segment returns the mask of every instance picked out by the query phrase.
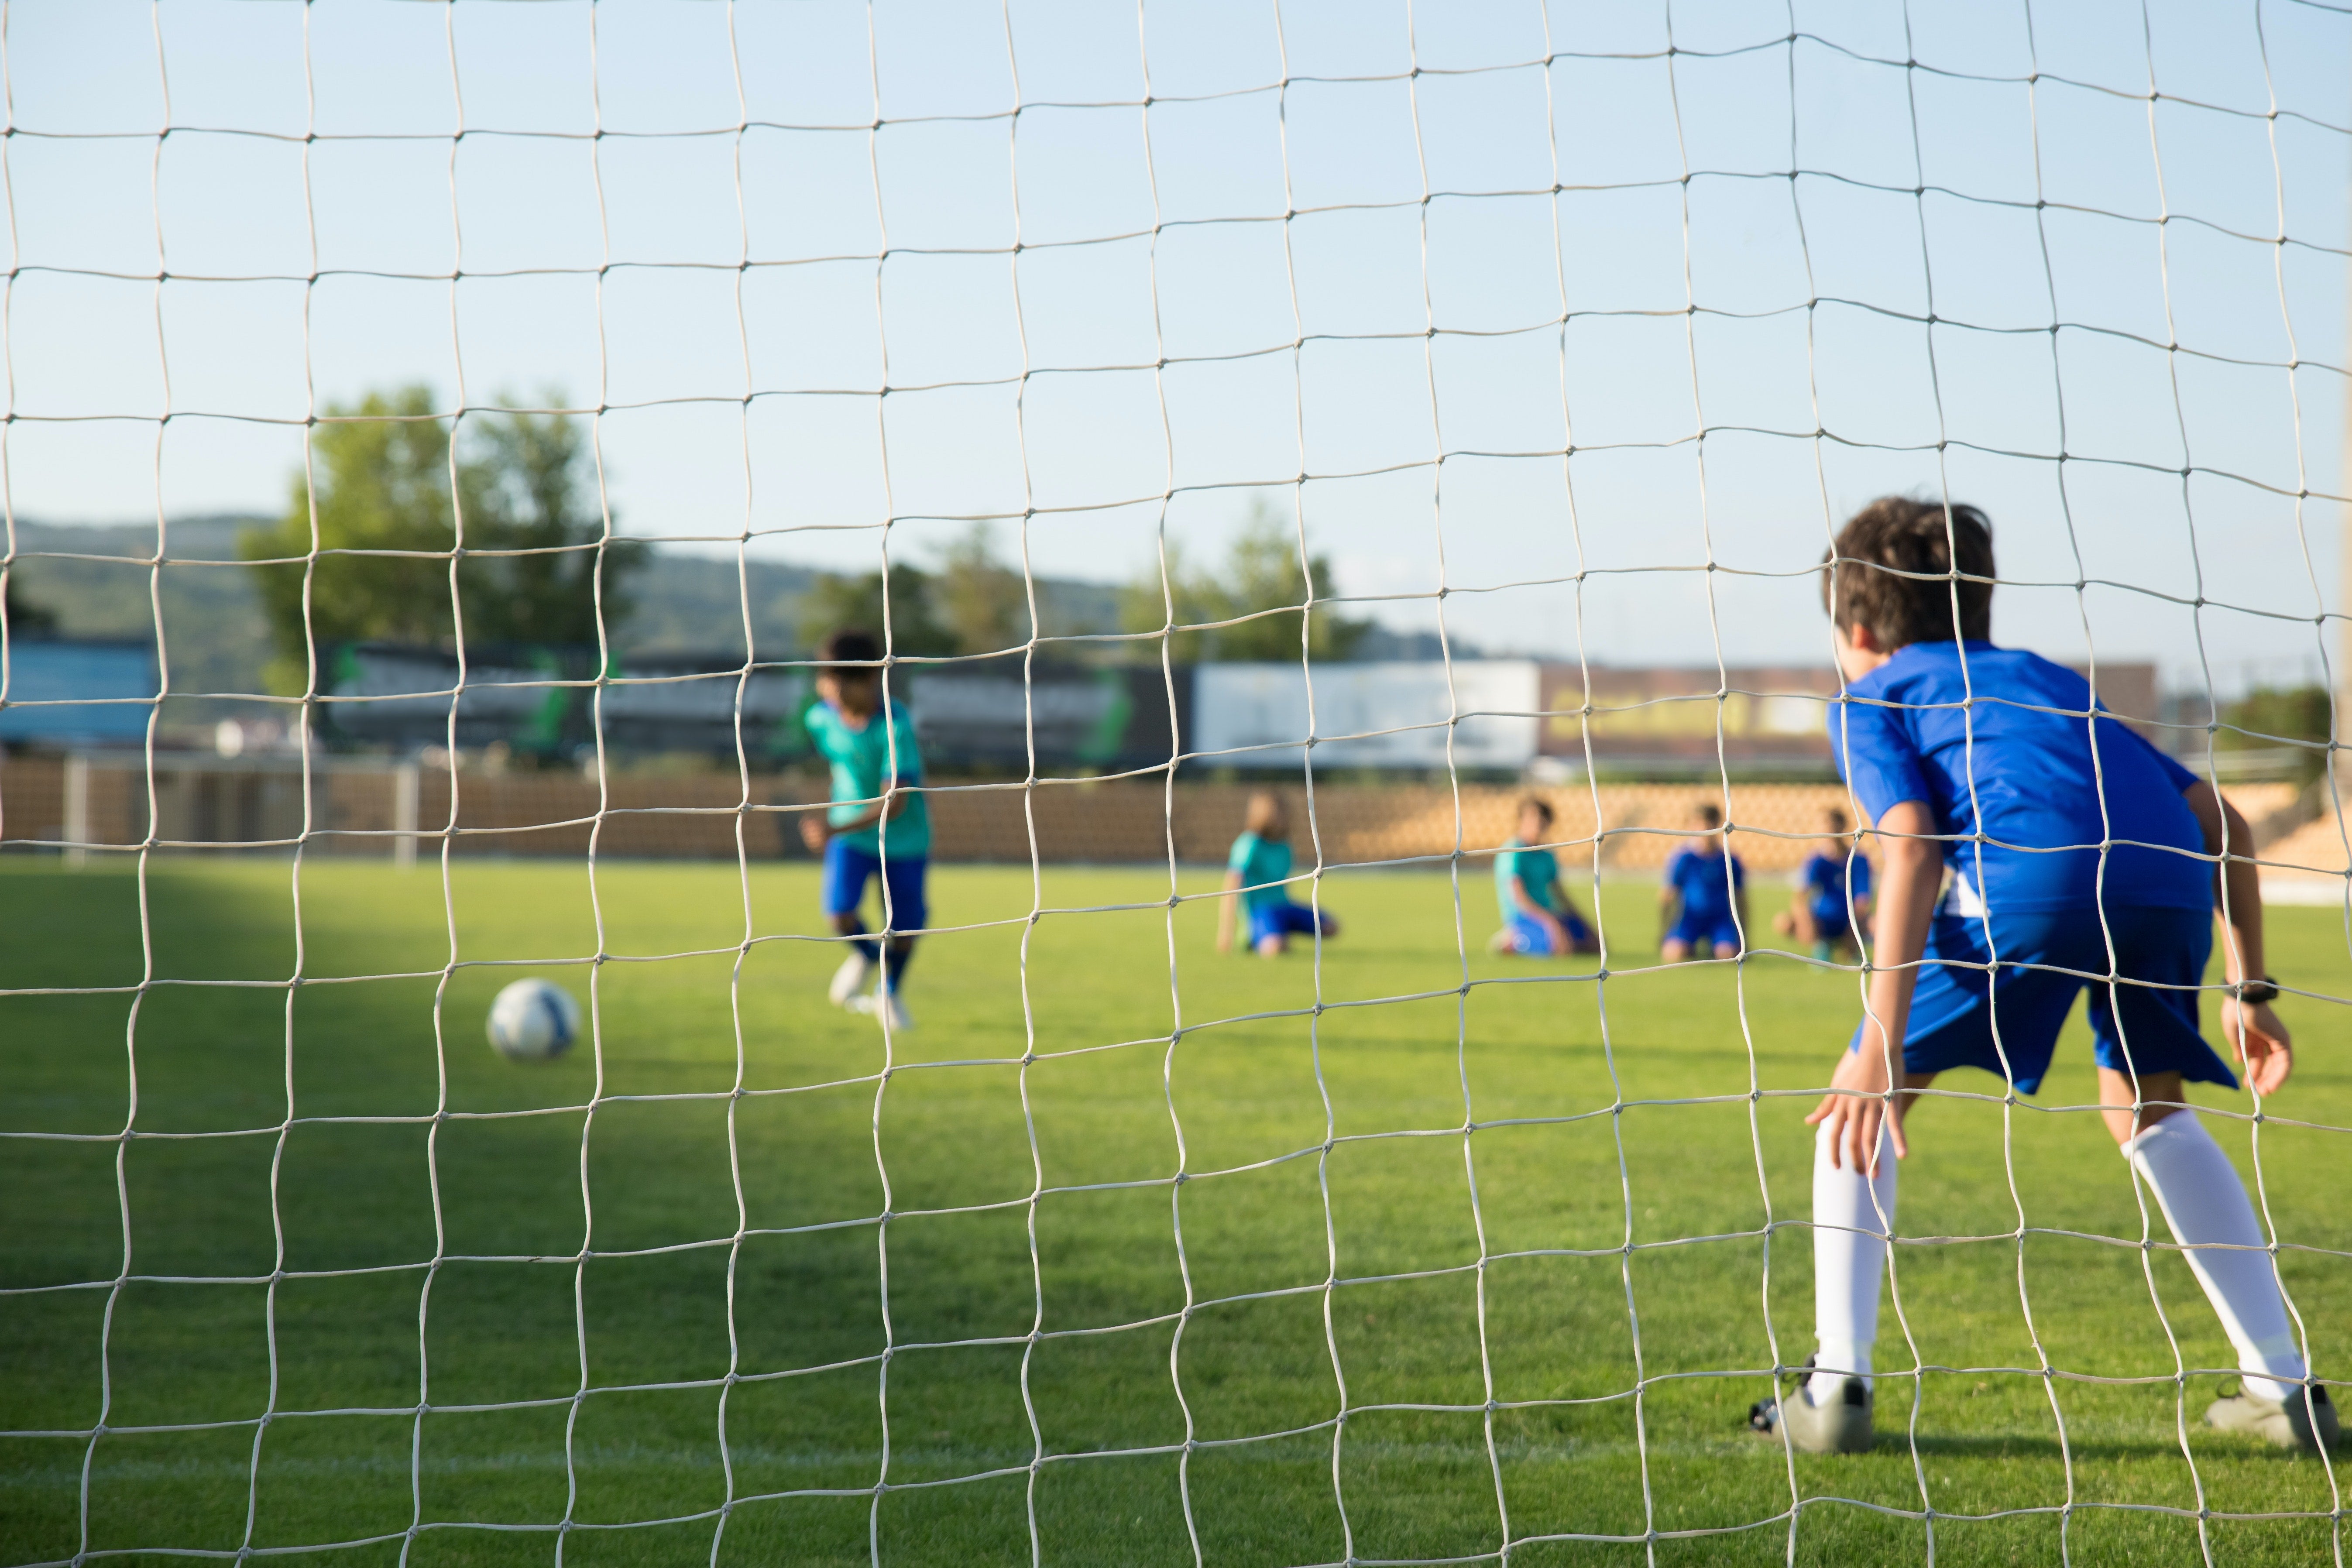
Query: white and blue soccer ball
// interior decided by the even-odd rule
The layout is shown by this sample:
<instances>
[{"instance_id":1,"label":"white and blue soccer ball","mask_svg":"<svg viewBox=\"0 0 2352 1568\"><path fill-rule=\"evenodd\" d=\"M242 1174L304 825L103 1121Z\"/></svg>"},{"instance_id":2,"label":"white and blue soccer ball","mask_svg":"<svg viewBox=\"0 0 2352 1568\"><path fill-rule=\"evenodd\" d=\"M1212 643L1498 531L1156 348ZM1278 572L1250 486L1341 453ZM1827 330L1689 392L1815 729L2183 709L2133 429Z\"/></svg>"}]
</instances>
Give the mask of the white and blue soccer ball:
<instances>
[{"instance_id":1,"label":"white and blue soccer ball","mask_svg":"<svg viewBox=\"0 0 2352 1568\"><path fill-rule=\"evenodd\" d=\"M487 1033L490 1045L507 1058L519 1061L543 1061L563 1054L579 1036L582 1019L580 1005L568 991L544 979L528 978L509 984L498 994L488 1013Z\"/></svg>"}]
</instances>

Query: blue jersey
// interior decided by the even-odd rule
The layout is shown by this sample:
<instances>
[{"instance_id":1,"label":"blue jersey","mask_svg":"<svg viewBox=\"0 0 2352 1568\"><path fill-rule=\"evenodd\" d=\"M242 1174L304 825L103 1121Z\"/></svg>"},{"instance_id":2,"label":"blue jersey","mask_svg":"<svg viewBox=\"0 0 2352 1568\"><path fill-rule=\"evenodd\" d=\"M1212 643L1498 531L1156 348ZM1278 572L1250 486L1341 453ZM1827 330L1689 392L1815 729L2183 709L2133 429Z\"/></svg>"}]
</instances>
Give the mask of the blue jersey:
<instances>
[{"instance_id":1,"label":"blue jersey","mask_svg":"<svg viewBox=\"0 0 2352 1568\"><path fill-rule=\"evenodd\" d=\"M837 826L871 811L889 783L914 786L921 781L921 764L911 717L900 702L888 703L887 722L877 714L855 728L832 704L820 701L807 710L803 721L817 752L830 763L833 805L827 819ZM838 840L868 854L908 859L928 856L931 837L925 798L916 792L879 832L873 826L838 836Z\"/></svg>"},{"instance_id":2,"label":"blue jersey","mask_svg":"<svg viewBox=\"0 0 2352 1568\"><path fill-rule=\"evenodd\" d=\"M1831 720L1837 765L1874 821L1902 801L1926 804L1956 878L1956 912L2028 912L2145 906L2201 910L2210 907L2212 866L2202 859L2202 830L2181 795L2197 779L2103 709L2095 710L2084 677L2031 653L1978 641L1910 644L1847 690Z\"/></svg>"},{"instance_id":3,"label":"blue jersey","mask_svg":"<svg viewBox=\"0 0 2352 1568\"><path fill-rule=\"evenodd\" d=\"M1290 902L1286 883L1292 871L1292 849L1286 841L1269 840L1246 831L1234 841L1229 858L1229 868L1241 874L1243 908L1252 914Z\"/></svg>"},{"instance_id":4,"label":"blue jersey","mask_svg":"<svg viewBox=\"0 0 2352 1568\"><path fill-rule=\"evenodd\" d=\"M1664 881L1681 896L1682 910L1680 924L1694 927L1728 922L1733 917L1736 891L1745 887L1745 868L1738 857L1727 852L1705 856L1686 845L1678 848L1667 864Z\"/></svg>"},{"instance_id":5,"label":"blue jersey","mask_svg":"<svg viewBox=\"0 0 2352 1568\"><path fill-rule=\"evenodd\" d=\"M1832 855L1817 851L1805 860L1801 874L1802 885L1808 889L1810 909L1817 926L1823 930L1843 929L1848 924L1849 896L1855 900L1870 895L1872 869L1870 860L1859 853Z\"/></svg>"},{"instance_id":6,"label":"blue jersey","mask_svg":"<svg viewBox=\"0 0 2352 1568\"><path fill-rule=\"evenodd\" d=\"M1523 914L1513 895L1514 883L1524 889L1528 900L1540 910L1557 915L1562 909L1556 857L1548 849L1528 847L1516 836L1496 856L1495 868L1498 903L1506 923Z\"/></svg>"}]
</instances>

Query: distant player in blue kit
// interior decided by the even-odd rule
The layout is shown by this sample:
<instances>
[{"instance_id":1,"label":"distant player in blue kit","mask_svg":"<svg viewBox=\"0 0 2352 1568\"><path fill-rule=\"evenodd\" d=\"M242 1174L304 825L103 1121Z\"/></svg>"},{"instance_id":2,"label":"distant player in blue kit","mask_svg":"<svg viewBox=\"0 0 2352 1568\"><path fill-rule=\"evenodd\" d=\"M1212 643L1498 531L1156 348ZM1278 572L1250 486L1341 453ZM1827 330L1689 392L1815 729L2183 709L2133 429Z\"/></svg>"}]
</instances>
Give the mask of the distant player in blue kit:
<instances>
[{"instance_id":1,"label":"distant player in blue kit","mask_svg":"<svg viewBox=\"0 0 2352 1568\"><path fill-rule=\"evenodd\" d=\"M1846 688L1830 728L1838 765L1875 828L1883 857L1866 1010L1816 1110L1813 1212L1818 1350L1811 1374L1784 1398L1758 1405L1750 1422L1811 1452L1857 1451L1872 1442L1872 1351L1897 1177L1914 1093L1954 1068L1981 1069L2029 1095L2040 1087L2063 1024L2086 984L2103 1119L2158 1205L2238 1355L2242 1392L2210 1405L2207 1423L2306 1450L2334 1442L2338 1422L2326 1387L2311 1381L2261 1226L2231 1161L2184 1100L2186 1080L2236 1088L2231 1068L2200 1035L2200 1005L2219 907L2223 915L2221 1024L2260 1098L2282 1089L2293 1067L2290 1036L2271 1007L2279 987L2264 974L2263 910L2248 825L2219 794L2097 706L2081 675L1990 640L1994 557L1988 521L1976 509L1887 497L1861 510L1838 535L1823 589Z\"/></svg>"},{"instance_id":2,"label":"distant player in blue kit","mask_svg":"<svg viewBox=\"0 0 2352 1568\"><path fill-rule=\"evenodd\" d=\"M1815 960L1831 963L1844 949L1860 958L1859 932L1868 931L1872 867L1851 836L1846 813L1832 806L1823 813L1824 836L1805 861L1789 910L1773 916L1775 931L1808 944Z\"/></svg>"},{"instance_id":3,"label":"distant player in blue kit","mask_svg":"<svg viewBox=\"0 0 2352 1568\"><path fill-rule=\"evenodd\" d=\"M1695 805L1690 821L1694 837L1678 847L1668 862L1659 899L1664 930L1660 954L1667 963L1679 963L1696 955L1728 959L1738 955L1748 923L1745 867L1738 856L1728 853L1724 841L1721 809L1709 802Z\"/></svg>"},{"instance_id":4,"label":"distant player in blue kit","mask_svg":"<svg viewBox=\"0 0 2352 1568\"><path fill-rule=\"evenodd\" d=\"M1561 886L1556 858L1544 844L1555 816L1549 803L1530 795L1519 803L1516 835L1496 853L1495 866L1498 901L1505 924L1488 942L1492 952L1526 956L1557 956L1599 952L1598 938Z\"/></svg>"},{"instance_id":5,"label":"distant player in blue kit","mask_svg":"<svg viewBox=\"0 0 2352 1568\"><path fill-rule=\"evenodd\" d=\"M1224 886L1227 894L1238 896L1245 925L1247 948L1265 957L1278 956L1286 951L1290 936L1319 933L1326 938L1337 937L1341 926L1334 915L1309 907L1291 900L1287 887L1293 863L1286 809L1280 795L1271 791L1258 791L1248 799L1244 830L1232 847ZM1232 951L1235 924L1235 899L1229 896L1221 900L1217 947L1220 952Z\"/></svg>"},{"instance_id":6,"label":"distant player in blue kit","mask_svg":"<svg viewBox=\"0 0 2352 1568\"><path fill-rule=\"evenodd\" d=\"M832 805L822 818L810 812L800 818L803 840L824 861L822 903L835 932L849 940L850 952L830 982L832 1003L881 1017L889 1031L912 1028L900 985L927 918L926 873L931 832L920 787L922 770L911 715L894 700L883 712L880 643L863 630L837 630L820 647L814 686L820 700L807 710L803 722L817 752L830 764ZM871 935L859 912L866 886L878 879L882 885L882 916L889 938ZM865 988L878 968L881 983L871 994Z\"/></svg>"}]
</instances>

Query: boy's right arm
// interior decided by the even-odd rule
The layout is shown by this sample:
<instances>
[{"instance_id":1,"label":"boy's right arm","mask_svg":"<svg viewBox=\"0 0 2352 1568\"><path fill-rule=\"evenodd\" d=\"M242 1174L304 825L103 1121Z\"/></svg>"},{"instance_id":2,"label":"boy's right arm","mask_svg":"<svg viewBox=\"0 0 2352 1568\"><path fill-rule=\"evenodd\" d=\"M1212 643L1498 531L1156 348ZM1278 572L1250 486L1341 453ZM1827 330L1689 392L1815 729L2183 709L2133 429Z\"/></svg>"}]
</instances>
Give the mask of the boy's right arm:
<instances>
[{"instance_id":1,"label":"boy's right arm","mask_svg":"<svg viewBox=\"0 0 2352 1568\"><path fill-rule=\"evenodd\" d=\"M2216 857L2214 912L2223 921L2222 963L2224 980L2232 985L2266 979L2263 904L2251 829L2242 816L2206 781L2199 780L2183 792L2183 798L2200 821L2207 854ZM2245 1067L2249 1081L2259 1096L2267 1097L2284 1086L2292 1069L2292 1037L2267 1003L2244 1004L2232 995L2222 1003L2222 1030ZM2219 859L2226 847L2230 859Z\"/></svg>"},{"instance_id":2,"label":"boy's right arm","mask_svg":"<svg viewBox=\"0 0 2352 1568\"><path fill-rule=\"evenodd\" d=\"M1883 857L1874 940L1869 957L1869 980L1861 1046L1844 1055L1832 1077L1832 1089L1807 1119L1807 1123L1830 1125L1832 1164L1864 1170L1874 1169L1883 1125L1888 1126L1896 1155L1907 1155L1898 1103L1885 1098L1903 1080L1902 1050L1917 970L1941 883L1944 858L1930 809L1920 801L1905 801L1887 809L1878 824ZM1898 1106L1890 1124L1886 1112L1891 1103Z\"/></svg>"}]
</instances>

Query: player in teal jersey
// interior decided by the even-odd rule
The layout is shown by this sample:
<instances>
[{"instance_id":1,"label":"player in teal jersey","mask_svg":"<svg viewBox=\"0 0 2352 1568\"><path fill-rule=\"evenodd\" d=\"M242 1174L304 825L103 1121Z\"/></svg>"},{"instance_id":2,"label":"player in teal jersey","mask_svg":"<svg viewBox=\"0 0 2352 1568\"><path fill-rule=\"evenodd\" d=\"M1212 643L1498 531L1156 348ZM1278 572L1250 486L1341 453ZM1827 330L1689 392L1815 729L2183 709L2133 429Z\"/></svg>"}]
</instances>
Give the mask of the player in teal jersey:
<instances>
[{"instance_id":1,"label":"player in teal jersey","mask_svg":"<svg viewBox=\"0 0 2352 1568\"><path fill-rule=\"evenodd\" d=\"M1561 887L1556 858L1549 848L1537 847L1548 839L1555 815L1548 802L1530 795L1520 801L1516 835L1496 853L1495 867L1498 901L1505 924L1489 942L1489 951L1503 954L1553 956L1600 952L1597 936Z\"/></svg>"},{"instance_id":2,"label":"player in teal jersey","mask_svg":"<svg viewBox=\"0 0 2352 1568\"><path fill-rule=\"evenodd\" d=\"M1291 935L1319 933L1328 939L1339 933L1340 924L1331 912L1292 902L1286 887L1293 870L1286 808L1279 795L1268 790L1253 794L1248 804L1245 829L1232 847L1224 889L1229 895L1238 894L1246 921L1248 947L1263 956L1273 957L1286 952ZM1229 896L1221 902L1217 943L1220 952L1232 951L1234 931L1234 900Z\"/></svg>"},{"instance_id":3,"label":"player in teal jersey","mask_svg":"<svg viewBox=\"0 0 2352 1568\"><path fill-rule=\"evenodd\" d=\"M921 784L921 763L910 714L894 700L884 713L879 642L864 631L838 630L821 646L815 686L820 700L804 715L804 725L819 754L830 764L832 804L822 818L811 812L801 818L803 839L824 859L823 904L835 932L847 940L851 950L835 975L828 993L835 1004L881 1016L892 1031L913 1026L899 989L919 934L927 923L926 874L931 834ZM887 938L870 933L859 912L866 887L879 878ZM877 967L882 972L879 988L868 995L866 983Z\"/></svg>"}]
</instances>

